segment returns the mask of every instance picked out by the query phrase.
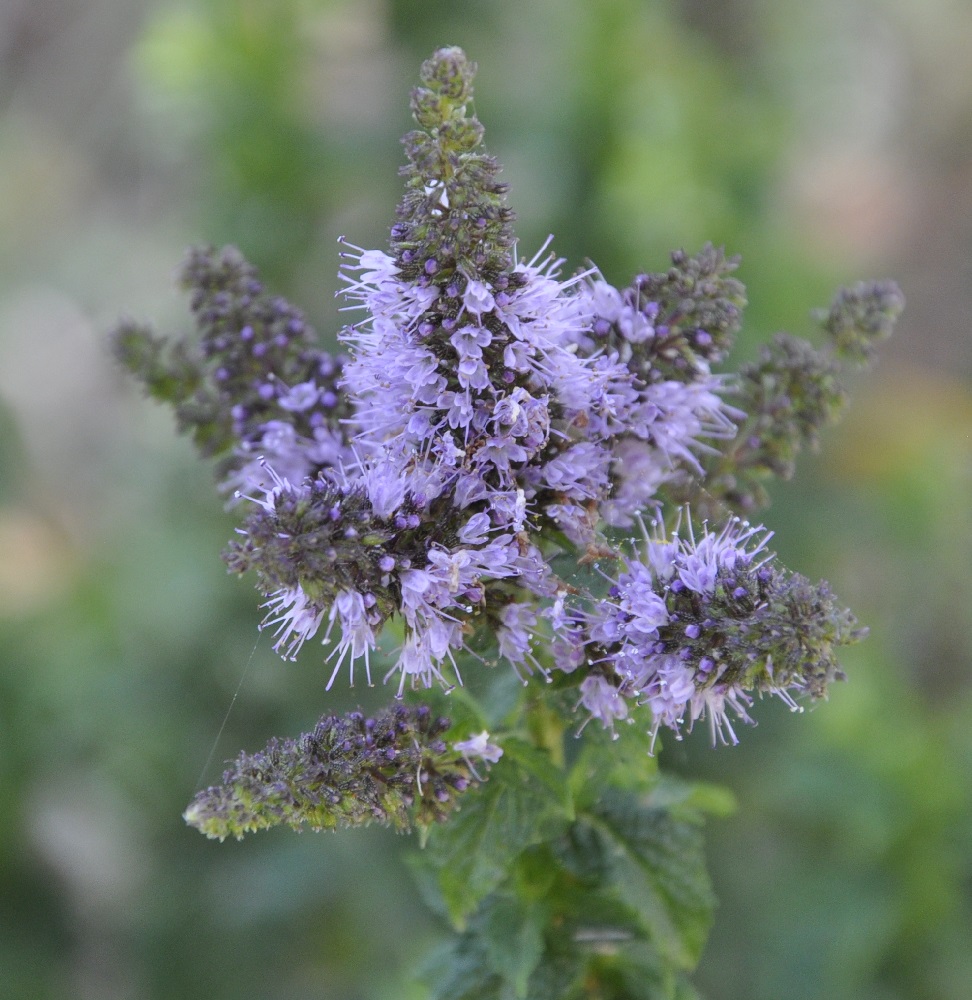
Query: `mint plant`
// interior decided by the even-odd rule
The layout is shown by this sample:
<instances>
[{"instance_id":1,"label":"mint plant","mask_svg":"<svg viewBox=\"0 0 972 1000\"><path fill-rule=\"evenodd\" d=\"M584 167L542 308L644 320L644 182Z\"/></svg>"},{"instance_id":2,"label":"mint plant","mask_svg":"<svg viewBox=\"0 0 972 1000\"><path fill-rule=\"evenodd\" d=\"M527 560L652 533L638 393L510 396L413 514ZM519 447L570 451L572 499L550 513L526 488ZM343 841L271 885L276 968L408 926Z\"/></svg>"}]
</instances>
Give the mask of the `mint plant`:
<instances>
[{"instance_id":1,"label":"mint plant","mask_svg":"<svg viewBox=\"0 0 972 1000\"><path fill-rule=\"evenodd\" d=\"M775 695L796 711L842 677L837 653L865 633L830 590L780 566L769 547L771 532L748 520L766 501L766 478L792 475L796 455L837 418L844 404L843 373L869 363L904 305L893 282L864 283L840 292L820 318L826 345L779 334L752 364L724 368L746 302L735 259L709 245L693 256L676 251L668 269L616 288L592 265L569 275L548 245L520 257L497 163L482 150L483 128L469 109L475 68L458 48L445 48L426 61L410 104L418 128L406 136L405 189L386 251L342 243L342 297L356 319L339 333L343 355L327 353L299 310L269 292L236 248L192 250L181 271L198 332L179 340L160 338L142 324L123 322L112 336L116 354L216 465L219 485L242 519L224 555L229 570L255 578L275 650L289 660L320 639L328 682L386 682L392 705L374 717L324 715L313 731L237 757L217 785L200 791L184 813L188 824L219 840L282 824L319 830L377 822L420 831L414 866L424 896L455 932L424 969L435 998L685 998L714 910L700 836L703 814L723 802L718 792L659 772L656 755L663 741L703 726L714 744L735 744L758 695Z\"/></svg>"}]
</instances>

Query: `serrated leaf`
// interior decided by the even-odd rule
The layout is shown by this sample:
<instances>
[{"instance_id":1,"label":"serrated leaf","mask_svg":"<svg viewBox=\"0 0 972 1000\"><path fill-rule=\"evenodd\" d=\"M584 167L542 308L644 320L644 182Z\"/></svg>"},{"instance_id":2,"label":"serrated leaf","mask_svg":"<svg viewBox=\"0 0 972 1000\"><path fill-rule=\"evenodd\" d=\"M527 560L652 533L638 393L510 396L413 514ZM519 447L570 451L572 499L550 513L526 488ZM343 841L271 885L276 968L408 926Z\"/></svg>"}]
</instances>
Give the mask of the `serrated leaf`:
<instances>
[{"instance_id":1,"label":"serrated leaf","mask_svg":"<svg viewBox=\"0 0 972 1000\"><path fill-rule=\"evenodd\" d=\"M451 918L442 892L438 877L438 873L430 863L425 851L405 854L405 862L413 877L421 899L436 916L447 922Z\"/></svg>"},{"instance_id":2,"label":"serrated leaf","mask_svg":"<svg viewBox=\"0 0 972 1000\"><path fill-rule=\"evenodd\" d=\"M582 995L575 988L583 975L585 964L584 958L577 953L576 948L571 951L545 955L530 978L527 989L526 1000L564 1000Z\"/></svg>"},{"instance_id":3,"label":"serrated leaf","mask_svg":"<svg viewBox=\"0 0 972 1000\"><path fill-rule=\"evenodd\" d=\"M467 931L436 951L424 964L419 975L431 986L430 1000L512 1000L522 996L524 1000L564 1000L586 996L579 988L588 959L574 948L543 951L528 980L524 994L515 993L512 985L493 970L484 940L480 934Z\"/></svg>"},{"instance_id":4,"label":"serrated leaf","mask_svg":"<svg viewBox=\"0 0 972 1000\"><path fill-rule=\"evenodd\" d=\"M657 758L652 757L649 752L652 743L651 736L639 726L621 726L613 738L608 731L591 727L584 735L583 746L571 770L570 779L571 787L579 803L592 804L607 784L630 791L646 792L653 788L659 779Z\"/></svg>"},{"instance_id":5,"label":"serrated leaf","mask_svg":"<svg viewBox=\"0 0 972 1000\"><path fill-rule=\"evenodd\" d=\"M650 805L667 809L677 817L691 819L701 813L726 818L734 813L737 805L735 796L729 789L715 784L693 781L686 781L664 773L660 780L652 790L647 800Z\"/></svg>"},{"instance_id":6,"label":"serrated leaf","mask_svg":"<svg viewBox=\"0 0 972 1000\"><path fill-rule=\"evenodd\" d=\"M636 913L649 940L667 961L677 968L691 969L698 960L711 923L714 900L704 861L701 833L697 822L675 817L667 810L646 803L643 799L609 789L602 801L585 817L602 837L606 854L610 860L610 878L618 897Z\"/></svg>"},{"instance_id":7,"label":"serrated leaf","mask_svg":"<svg viewBox=\"0 0 972 1000\"><path fill-rule=\"evenodd\" d=\"M431 832L428 845L419 862L431 866L436 872L442 897L452 921L459 927L484 898L501 884L511 871L516 858L531 845L559 836L573 818L572 802L562 772L553 766L548 755L525 743L511 738L503 741L504 757L491 768L488 781L478 790L464 799L462 806L447 823L436 826Z\"/></svg>"},{"instance_id":8,"label":"serrated leaf","mask_svg":"<svg viewBox=\"0 0 972 1000\"><path fill-rule=\"evenodd\" d=\"M430 1000L499 1000L501 981L490 966L482 940L470 934L462 934L434 952L424 963L420 971L421 977L431 985Z\"/></svg>"},{"instance_id":9,"label":"serrated leaf","mask_svg":"<svg viewBox=\"0 0 972 1000\"><path fill-rule=\"evenodd\" d=\"M592 985L591 994L607 1000L694 1000L698 1000L698 996L684 975L661 962L657 953L646 943L640 943L614 955L594 960L588 973L588 982Z\"/></svg>"},{"instance_id":10,"label":"serrated leaf","mask_svg":"<svg viewBox=\"0 0 972 1000\"><path fill-rule=\"evenodd\" d=\"M535 786L538 791L542 788L553 804L557 805L559 821L556 826L563 826L574 818L573 798L564 772L553 764L549 754L521 740L511 738L503 740L504 757L509 764L515 764L522 771L521 781Z\"/></svg>"},{"instance_id":11,"label":"serrated leaf","mask_svg":"<svg viewBox=\"0 0 972 1000\"><path fill-rule=\"evenodd\" d=\"M489 900L476 921L476 929L482 936L489 962L493 970L512 986L516 996L522 1000L526 997L529 978L541 960L544 950L545 913L540 906L528 904L513 897L497 896Z\"/></svg>"},{"instance_id":12,"label":"serrated leaf","mask_svg":"<svg viewBox=\"0 0 972 1000\"><path fill-rule=\"evenodd\" d=\"M605 855L604 840L593 827L583 822L572 824L565 834L551 845L557 864L583 885L591 888L600 886L604 881L609 871L609 860Z\"/></svg>"}]
</instances>

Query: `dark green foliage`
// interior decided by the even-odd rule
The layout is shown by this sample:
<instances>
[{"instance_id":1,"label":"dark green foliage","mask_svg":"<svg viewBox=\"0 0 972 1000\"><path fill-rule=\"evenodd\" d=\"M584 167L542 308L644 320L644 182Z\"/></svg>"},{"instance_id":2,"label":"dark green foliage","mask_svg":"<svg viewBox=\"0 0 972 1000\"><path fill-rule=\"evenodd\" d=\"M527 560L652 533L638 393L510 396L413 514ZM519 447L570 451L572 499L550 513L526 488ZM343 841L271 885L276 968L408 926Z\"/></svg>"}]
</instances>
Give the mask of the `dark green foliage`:
<instances>
[{"instance_id":1,"label":"dark green foliage","mask_svg":"<svg viewBox=\"0 0 972 1000\"><path fill-rule=\"evenodd\" d=\"M547 998L643 997L652 1000L672 1000L693 995L685 976L697 960L712 917L713 898L704 867L698 811L653 802L653 797L608 787L599 802L579 812L561 834L520 853L496 892L483 898L454 942L437 954L424 970L437 1000L489 997L525 1000ZM435 831L435 839L449 838L454 822ZM470 812L478 812L478 802L469 799ZM501 825L490 831L502 836L506 829Z\"/></svg>"},{"instance_id":2,"label":"dark green foliage","mask_svg":"<svg viewBox=\"0 0 972 1000\"><path fill-rule=\"evenodd\" d=\"M633 912L641 934L664 958L667 965L689 971L698 960L711 921L714 901L704 865L701 831L697 820L680 819L668 809L647 804L628 794L610 791L584 818L600 842L599 852L607 861L604 888Z\"/></svg>"},{"instance_id":3,"label":"dark green foliage","mask_svg":"<svg viewBox=\"0 0 972 1000\"><path fill-rule=\"evenodd\" d=\"M546 753L515 739L503 740L504 757L492 770L490 782L470 801L472 808L462 810L447 824L432 831L421 860L421 866L430 869L438 883L437 892L448 915L458 925L462 925L483 899L508 878L511 863L529 847L560 834L571 820L572 804L563 774L554 766Z\"/></svg>"}]
</instances>

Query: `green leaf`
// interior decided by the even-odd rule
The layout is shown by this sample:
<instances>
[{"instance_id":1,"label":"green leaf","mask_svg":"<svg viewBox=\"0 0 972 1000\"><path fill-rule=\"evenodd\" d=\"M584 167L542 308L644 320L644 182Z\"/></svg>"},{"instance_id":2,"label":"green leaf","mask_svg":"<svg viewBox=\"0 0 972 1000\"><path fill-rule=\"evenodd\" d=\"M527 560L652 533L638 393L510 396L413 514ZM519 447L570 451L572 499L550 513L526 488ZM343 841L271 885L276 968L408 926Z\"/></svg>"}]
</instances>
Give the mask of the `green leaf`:
<instances>
[{"instance_id":1,"label":"green leaf","mask_svg":"<svg viewBox=\"0 0 972 1000\"><path fill-rule=\"evenodd\" d=\"M506 728L504 722L514 715L519 716L520 703L523 699L524 691L522 683L513 671L489 670L465 677L463 685L446 692L436 688L422 690L420 700L433 706L435 710L450 718L456 732L499 731ZM477 648L478 653L492 659L497 655L494 638L490 637L493 649L484 651Z\"/></svg>"},{"instance_id":2,"label":"green leaf","mask_svg":"<svg viewBox=\"0 0 972 1000\"><path fill-rule=\"evenodd\" d=\"M650 756L652 738L641 726L620 726L615 735L606 730L590 726L584 734L583 745L570 773L570 785L578 804L590 805L597 801L606 785L636 792L646 792L653 788L659 779L657 758Z\"/></svg>"},{"instance_id":3,"label":"green leaf","mask_svg":"<svg viewBox=\"0 0 972 1000\"><path fill-rule=\"evenodd\" d=\"M691 969L698 960L711 923L714 901L704 862L702 839L698 819L674 817L668 809L656 806L649 800L609 789L599 804L583 817L599 834L610 868L609 877L617 897L634 910L648 939L668 962L678 968Z\"/></svg>"},{"instance_id":4,"label":"green leaf","mask_svg":"<svg viewBox=\"0 0 972 1000\"><path fill-rule=\"evenodd\" d=\"M504 757L490 769L488 781L479 790L465 798L461 807L448 822L437 826L430 833L428 846L417 864L431 866L437 875L442 898L451 920L458 927L462 927L470 913L510 875L515 860L530 846L559 836L573 819L572 801L562 772L553 765L547 754L517 739L509 738L503 741Z\"/></svg>"},{"instance_id":5,"label":"green leaf","mask_svg":"<svg viewBox=\"0 0 972 1000\"><path fill-rule=\"evenodd\" d=\"M589 996L582 986L588 957L568 942L566 947L541 951L523 992L496 972L493 965L493 957L481 933L482 927L458 935L424 963L419 975L431 985L430 1000L565 1000Z\"/></svg>"},{"instance_id":6,"label":"green leaf","mask_svg":"<svg viewBox=\"0 0 972 1000\"><path fill-rule=\"evenodd\" d=\"M556 862L582 886L593 888L600 887L609 876L610 864L603 838L594 827L583 821L579 821L571 826L552 846Z\"/></svg>"},{"instance_id":7,"label":"green leaf","mask_svg":"<svg viewBox=\"0 0 972 1000\"><path fill-rule=\"evenodd\" d=\"M730 816L735 812L737 806L736 799L731 790L715 784L693 781L689 782L668 774L663 774L648 798L653 807L669 809L676 818L694 819L701 813L723 818Z\"/></svg>"},{"instance_id":8,"label":"green leaf","mask_svg":"<svg viewBox=\"0 0 972 1000\"><path fill-rule=\"evenodd\" d=\"M547 953L530 978L526 1000L565 1000L582 997L586 994L581 985L586 963L585 956L579 954L575 947L555 954Z\"/></svg>"},{"instance_id":9,"label":"green leaf","mask_svg":"<svg viewBox=\"0 0 972 1000\"><path fill-rule=\"evenodd\" d=\"M698 995L684 975L661 962L657 953L648 944L640 943L629 947L617 955L598 956L589 966L586 981L589 990L586 995L595 996L600 1000L698 1000Z\"/></svg>"},{"instance_id":10,"label":"green leaf","mask_svg":"<svg viewBox=\"0 0 972 1000\"><path fill-rule=\"evenodd\" d=\"M546 913L543 908L535 904L525 904L521 900L507 896L496 896L488 900L476 922L484 941L491 968L513 987L516 997L522 1000L526 997L528 980L540 961L544 951L544 930Z\"/></svg>"},{"instance_id":11,"label":"green leaf","mask_svg":"<svg viewBox=\"0 0 972 1000\"><path fill-rule=\"evenodd\" d=\"M490 966L483 940L474 935L466 933L456 937L433 953L423 964L419 975L431 985L430 1000L499 1000L501 981Z\"/></svg>"},{"instance_id":12,"label":"green leaf","mask_svg":"<svg viewBox=\"0 0 972 1000\"><path fill-rule=\"evenodd\" d=\"M549 827L552 823L557 832L574 818L573 798L563 771L554 765L549 754L520 739L509 738L502 741L504 756L500 763L506 762L509 767L517 767L522 771L518 781L523 788L531 788L548 800L553 811L545 823ZM544 834L537 840L550 838Z\"/></svg>"}]
</instances>

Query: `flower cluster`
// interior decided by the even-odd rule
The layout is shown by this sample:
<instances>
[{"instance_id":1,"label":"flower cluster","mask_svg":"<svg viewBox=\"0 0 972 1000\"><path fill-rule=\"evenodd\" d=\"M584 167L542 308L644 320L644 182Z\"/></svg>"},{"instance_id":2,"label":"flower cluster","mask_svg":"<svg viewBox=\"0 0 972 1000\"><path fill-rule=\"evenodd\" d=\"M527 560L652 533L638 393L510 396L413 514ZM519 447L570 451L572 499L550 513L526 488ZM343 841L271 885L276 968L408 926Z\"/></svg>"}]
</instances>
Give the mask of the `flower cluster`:
<instances>
[{"instance_id":1,"label":"flower cluster","mask_svg":"<svg viewBox=\"0 0 972 1000\"><path fill-rule=\"evenodd\" d=\"M295 483L342 463L349 455L342 429L348 403L338 388L343 361L316 347L316 335L299 310L283 299L267 293L254 270L234 247L190 249L180 271L180 283L191 292L190 304L199 329L199 339L181 338L167 352L165 342L139 323L122 322L112 340L117 357L140 378L152 395L173 405L181 431L190 431L204 455L221 457L220 470L226 490L254 491L269 485L268 466Z\"/></svg>"},{"instance_id":2,"label":"flower cluster","mask_svg":"<svg viewBox=\"0 0 972 1000\"><path fill-rule=\"evenodd\" d=\"M457 50L442 50L423 69L423 86L413 94L413 112L425 130L408 136L407 188L389 254L345 244L343 298L366 315L341 334L349 353L340 384L352 408L345 427L354 457L322 482L278 474L229 554L232 569L256 568L283 651L292 654L325 620L342 625L336 661L369 654L387 617L401 616L407 634L397 662L399 685L440 679L479 620L494 623L502 655L524 674L543 669L533 652L537 603L558 589L545 559L545 540L555 535L582 551L598 543L603 525L626 525L677 468L700 469L695 454L706 437L732 435L737 411L723 400L724 380L708 370L730 334L729 309L700 311L699 320L712 319L713 333L695 327L688 338L668 309L613 288L592 270L560 280L561 262L544 247L528 262L518 262L507 229L509 217L493 161L476 151L482 128L466 112L473 69ZM724 260L708 250L697 286L711 299L715 289L734 301L741 296L721 279ZM660 378L650 362L653 352L664 357L673 377Z\"/></svg>"},{"instance_id":3,"label":"flower cluster","mask_svg":"<svg viewBox=\"0 0 972 1000\"><path fill-rule=\"evenodd\" d=\"M863 636L852 615L836 606L826 583L814 584L777 566L766 548L770 535L762 529L733 518L718 532L703 528L698 537L689 522L686 533L667 535L656 521L653 534L644 529L642 550L622 557L623 570L612 581L607 597L572 613L559 606L561 669L571 673L582 662L591 666L580 686L580 703L607 727L628 716L630 705L647 705L651 711L653 740L662 725L680 734L680 727L707 718L713 742L737 743L729 712L749 724L750 691L777 695L795 711L799 708L791 693L823 698L830 681L841 676L835 657L836 648Z\"/></svg>"},{"instance_id":4,"label":"flower cluster","mask_svg":"<svg viewBox=\"0 0 972 1000\"><path fill-rule=\"evenodd\" d=\"M401 830L441 821L454 809L458 796L479 781L469 757L495 762L498 748L488 744L485 733L449 748L442 736L449 728L449 720L435 716L428 707L411 708L397 705L371 719L359 713L322 718L311 732L286 741L272 740L261 752L240 755L223 776L223 783L200 791L183 815L188 823L213 839L241 838L245 833L285 824L297 829L304 825L316 830L381 823Z\"/></svg>"},{"instance_id":5,"label":"flower cluster","mask_svg":"<svg viewBox=\"0 0 972 1000\"><path fill-rule=\"evenodd\" d=\"M279 654L292 659L319 632L333 662L328 687L346 664L352 679L358 661L371 682L371 657L390 618L400 620L404 634L391 670L398 689L460 683L471 635L486 629L521 680L535 674L576 686L587 713L609 727L640 705L652 734L707 718L715 740L736 741L728 712L747 722L752 691L820 697L837 671L833 650L860 635L826 590L774 566L763 529L732 520L721 530L693 526L683 511L683 534L647 533L637 556L615 540L647 511L701 497L747 509L761 499L752 478L766 471L787 474L792 453L830 419L836 405L832 366L870 356L872 343L886 336L901 304L896 288L886 283L844 292L823 321L834 343L834 359L793 338L778 338L759 362L735 376L712 370L726 359L746 301L734 260L710 245L694 256L677 251L667 271L637 276L627 288L614 288L593 266L568 276L547 242L531 259L519 259L497 164L481 150L482 126L469 111L474 67L459 49L441 49L425 64L411 103L418 129L406 136L405 190L387 252L342 242L342 303L358 317L339 334L347 355L338 360L318 349L299 312L266 292L235 250L193 252L183 271L201 331L199 345L179 342L163 362L163 343L142 327L125 324L115 337L117 353L156 396L169 400L206 453L223 455L222 481L248 503L246 519L225 556L231 571L254 571ZM556 557L581 565L616 559L608 597L568 587L552 568Z\"/></svg>"},{"instance_id":6,"label":"flower cluster","mask_svg":"<svg viewBox=\"0 0 972 1000\"><path fill-rule=\"evenodd\" d=\"M839 290L829 309L816 313L827 340L822 349L789 334L779 333L760 349L759 359L741 366L735 399L745 415L734 438L726 442L726 450L705 468L705 493L687 491L697 506L714 498L738 511L749 512L768 503L763 482L768 475L789 479L795 471L797 454L805 447L816 449L821 430L838 422L848 400L842 381L845 371L864 368L873 361L877 345L888 338L904 306L903 294L893 281L874 281Z\"/></svg>"}]
</instances>

